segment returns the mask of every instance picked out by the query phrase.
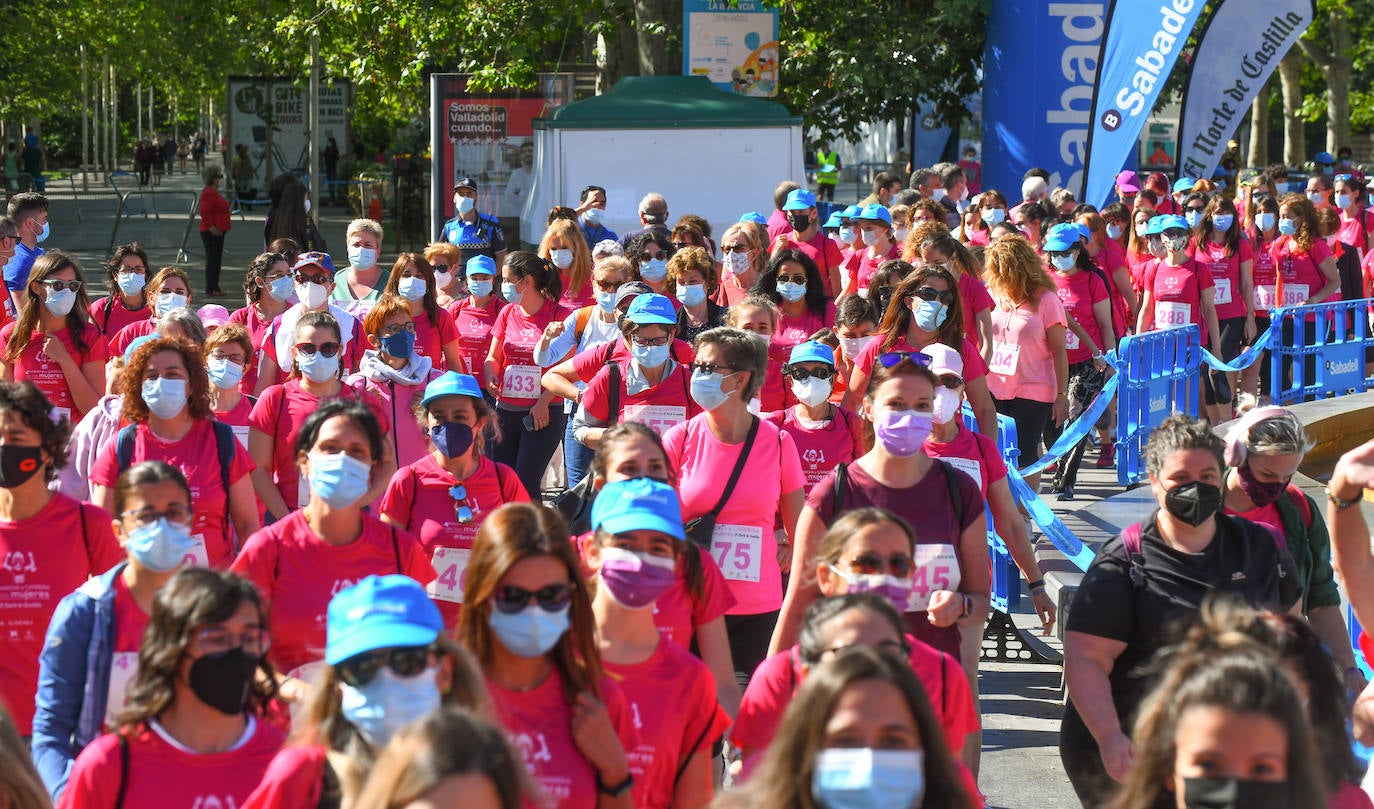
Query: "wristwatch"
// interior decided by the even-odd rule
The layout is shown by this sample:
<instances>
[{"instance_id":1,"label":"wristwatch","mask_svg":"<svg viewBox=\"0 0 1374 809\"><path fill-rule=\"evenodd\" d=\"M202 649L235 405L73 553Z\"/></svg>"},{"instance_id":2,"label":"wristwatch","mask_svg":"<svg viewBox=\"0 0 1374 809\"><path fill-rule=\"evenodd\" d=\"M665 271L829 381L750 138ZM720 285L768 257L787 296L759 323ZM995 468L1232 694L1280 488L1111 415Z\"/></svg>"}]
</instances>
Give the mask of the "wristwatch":
<instances>
[{"instance_id":1,"label":"wristwatch","mask_svg":"<svg viewBox=\"0 0 1374 809\"><path fill-rule=\"evenodd\" d=\"M614 798L621 797L629 791L635 782L632 774L627 772L626 778L621 782L617 784L608 786L602 781L599 772L596 778L597 788L599 792Z\"/></svg>"}]
</instances>

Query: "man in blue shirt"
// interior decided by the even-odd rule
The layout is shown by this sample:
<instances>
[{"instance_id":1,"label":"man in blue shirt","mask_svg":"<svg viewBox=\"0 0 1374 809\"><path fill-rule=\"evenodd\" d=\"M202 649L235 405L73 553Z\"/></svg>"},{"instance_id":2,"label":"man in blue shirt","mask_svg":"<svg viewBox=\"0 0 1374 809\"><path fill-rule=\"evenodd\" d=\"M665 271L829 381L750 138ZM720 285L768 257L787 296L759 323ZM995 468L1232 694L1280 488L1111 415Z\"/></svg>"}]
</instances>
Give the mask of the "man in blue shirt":
<instances>
[{"instance_id":1,"label":"man in blue shirt","mask_svg":"<svg viewBox=\"0 0 1374 809\"><path fill-rule=\"evenodd\" d=\"M502 265L507 252L507 246L499 220L492 216L479 213L476 206L477 198L477 186L473 178L463 177L454 184L454 205L457 215L444 225L441 238L459 247L461 251L464 264L472 257L484 255L493 259L498 267Z\"/></svg>"},{"instance_id":2,"label":"man in blue shirt","mask_svg":"<svg viewBox=\"0 0 1374 809\"><path fill-rule=\"evenodd\" d=\"M604 240L619 240L616 233L602 225L606 204L606 190L601 186L588 185L583 189L579 198L579 205L576 211L579 216L579 224L589 249Z\"/></svg>"},{"instance_id":3,"label":"man in blue shirt","mask_svg":"<svg viewBox=\"0 0 1374 809\"><path fill-rule=\"evenodd\" d=\"M3 273L5 284L10 293L6 306L14 317L21 308L31 268L38 257L46 252L37 244L48 237L48 214L49 200L38 192L22 192L11 197L8 204L7 215L17 229L17 242L14 255L4 266Z\"/></svg>"}]
</instances>

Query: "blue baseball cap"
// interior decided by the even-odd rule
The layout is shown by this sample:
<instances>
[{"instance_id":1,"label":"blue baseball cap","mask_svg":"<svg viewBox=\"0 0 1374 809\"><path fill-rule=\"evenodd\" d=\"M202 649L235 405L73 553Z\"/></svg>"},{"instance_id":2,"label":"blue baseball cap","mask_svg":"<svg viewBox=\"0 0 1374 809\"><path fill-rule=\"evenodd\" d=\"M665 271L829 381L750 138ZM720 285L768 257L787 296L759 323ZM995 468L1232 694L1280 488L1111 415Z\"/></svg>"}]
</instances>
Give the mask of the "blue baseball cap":
<instances>
[{"instance_id":1,"label":"blue baseball cap","mask_svg":"<svg viewBox=\"0 0 1374 809\"><path fill-rule=\"evenodd\" d=\"M1146 235L1158 235L1163 233L1163 222L1167 217L1163 215L1156 215L1147 220Z\"/></svg>"},{"instance_id":2,"label":"blue baseball cap","mask_svg":"<svg viewBox=\"0 0 1374 809\"><path fill-rule=\"evenodd\" d=\"M328 604L325 662L332 666L363 653L387 648L425 646L432 644L443 630L442 616L421 585L406 575L392 574L383 576L370 576L335 595Z\"/></svg>"},{"instance_id":3,"label":"blue baseball cap","mask_svg":"<svg viewBox=\"0 0 1374 809\"><path fill-rule=\"evenodd\" d=\"M675 325L677 321L676 310L669 299L665 296L653 293L637 295L630 304L625 315L628 320L639 325Z\"/></svg>"},{"instance_id":4,"label":"blue baseball cap","mask_svg":"<svg viewBox=\"0 0 1374 809\"><path fill-rule=\"evenodd\" d=\"M1078 222L1071 223L1076 229L1080 237L1084 240L1090 240L1092 236L1091 228L1086 224Z\"/></svg>"},{"instance_id":5,"label":"blue baseball cap","mask_svg":"<svg viewBox=\"0 0 1374 809\"><path fill-rule=\"evenodd\" d=\"M738 221L741 222L748 222L767 225L767 219L760 213L756 211L750 211L741 215Z\"/></svg>"},{"instance_id":6,"label":"blue baseball cap","mask_svg":"<svg viewBox=\"0 0 1374 809\"><path fill-rule=\"evenodd\" d=\"M124 362L128 363L137 349L144 344L160 337L160 335L154 333L152 334L143 335L133 339L127 346L123 355Z\"/></svg>"},{"instance_id":7,"label":"blue baseball cap","mask_svg":"<svg viewBox=\"0 0 1374 809\"><path fill-rule=\"evenodd\" d=\"M782 209L785 211L793 211L804 210L816 207L816 198L813 192L807 189L799 188L790 192Z\"/></svg>"},{"instance_id":8,"label":"blue baseball cap","mask_svg":"<svg viewBox=\"0 0 1374 809\"><path fill-rule=\"evenodd\" d=\"M889 225L893 224L892 223L890 211L883 205L875 203L863 206L857 213L854 218L862 220L875 221L882 221Z\"/></svg>"},{"instance_id":9,"label":"blue baseball cap","mask_svg":"<svg viewBox=\"0 0 1374 809\"><path fill-rule=\"evenodd\" d=\"M818 341L806 341L793 347L790 353L788 364L794 364L802 362L821 362L834 366L835 362L833 349Z\"/></svg>"},{"instance_id":10,"label":"blue baseball cap","mask_svg":"<svg viewBox=\"0 0 1374 809\"><path fill-rule=\"evenodd\" d=\"M612 534L637 530L655 530L681 540L686 540L678 494L675 489L667 484L648 478L639 478L607 483L597 494L592 506L591 525L594 530L601 529Z\"/></svg>"},{"instance_id":11,"label":"blue baseball cap","mask_svg":"<svg viewBox=\"0 0 1374 809\"><path fill-rule=\"evenodd\" d=\"M328 253L316 251L301 252L292 266L293 275L296 271L308 266L318 266L326 270L331 274L335 272L335 267L331 257Z\"/></svg>"},{"instance_id":12,"label":"blue baseball cap","mask_svg":"<svg viewBox=\"0 0 1374 809\"><path fill-rule=\"evenodd\" d=\"M1334 157L1329 152L1321 151L1316 154L1313 159L1313 163L1328 165L1334 165L1335 161Z\"/></svg>"},{"instance_id":13,"label":"blue baseball cap","mask_svg":"<svg viewBox=\"0 0 1374 809\"><path fill-rule=\"evenodd\" d=\"M1194 187L1195 183L1194 179L1187 177L1180 177L1172 186L1172 193L1181 193L1189 191Z\"/></svg>"},{"instance_id":14,"label":"blue baseball cap","mask_svg":"<svg viewBox=\"0 0 1374 809\"><path fill-rule=\"evenodd\" d=\"M1069 250L1080 242L1080 235L1079 226L1074 223L1059 223L1050 229L1043 244L1043 250L1050 252L1061 252Z\"/></svg>"},{"instance_id":15,"label":"blue baseball cap","mask_svg":"<svg viewBox=\"0 0 1374 809\"><path fill-rule=\"evenodd\" d=\"M465 268L465 276L471 276L477 274L483 274L496 275L496 266L493 258L485 255L476 255L466 261Z\"/></svg>"},{"instance_id":16,"label":"blue baseball cap","mask_svg":"<svg viewBox=\"0 0 1374 809\"><path fill-rule=\"evenodd\" d=\"M858 218L858 217L862 209L858 204L853 204L846 207L841 214L841 218L848 220Z\"/></svg>"},{"instance_id":17,"label":"blue baseball cap","mask_svg":"<svg viewBox=\"0 0 1374 809\"><path fill-rule=\"evenodd\" d=\"M1155 218L1161 220L1158 226L1158 232L1161 234L1168 230L1175 229L1190 230L1191 229L1184 217L1176 214L1171 214Z\"/></svg>"},{"instance_id":18,"label":"blue baseball cap","mask_svg":"<svg viewBox=\"0 0 1374 809\"><path fill-rule=\"evenodd\" d=\"M828 218L822 227L825 228L838 228L843 226L845 220L843 219L840 210L836 210L831 212Z\"/></svg>"},{"instance_id":19,"label":"blue baseball cap","mask_svg":"<svg viewBox=\"0 0 1374 809\"><path fill-rule=\"evenodd\" d=\"M479 384L475 377L467 374L461 374L455 371L447 371L428 383L424 390L421 402L421 406L426 406L432 401L440 397L452 395L465 396L476 399L482 399L483 395Z\"/></svg>"}]
</instances>

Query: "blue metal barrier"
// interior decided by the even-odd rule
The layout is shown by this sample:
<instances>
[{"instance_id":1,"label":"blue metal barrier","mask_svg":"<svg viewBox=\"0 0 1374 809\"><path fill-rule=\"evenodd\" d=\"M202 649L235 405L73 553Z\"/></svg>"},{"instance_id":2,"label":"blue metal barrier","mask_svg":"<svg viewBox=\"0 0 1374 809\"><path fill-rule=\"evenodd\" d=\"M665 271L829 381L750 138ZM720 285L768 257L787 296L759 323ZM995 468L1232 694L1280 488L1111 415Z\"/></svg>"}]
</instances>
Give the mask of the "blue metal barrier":
<instances>
[{"instance_id":1,"label":"blue metal barrier","mask_svg":"<svg viewBox=\"0 0 1374 809\"><path fill-rule=\"evenodd\" d=\"M1276 404L1287 404L1344 395L1374 387L1374 379L1366 375L1366 349L1374 348L1374 339L1370 333L1369 307L1374 303L1370 298L1281 308L1274 313L1269 345L1270 355L1270 394ZM1306 384L1309 375L1313 384ZM1290 366L1285 374L1285 363Z\"/></svg>"},{"instance_id":2,"label":"blue metal barrier","mask_svg":"<svg viewBox=\"0 0 1374 809\"><path fill-rule=\"evenodd\" d=\"M1182 327L1126 336L1120 343L1117 354L1124 366L1119 389L1117 459L1118 482L1125 487L1145 479L1144 448L1150 432L1177 411L1197 416L1200 391L1200 370L1202 359L1199 328L1192 324Z\"/></svg>"},{"instance_id":3,"label":"blue metal barrier","mask_svg":"<svg viewBox=\"0 0 1374 809\"><path fill-rule=\"evenodd\" d=\"M985 507L987 538L992 568L991 604L994 609L1008 614L1018 608L1021 595L1021 574L1003 539L998 535L990 508ZM1015 422L1011 417L999 414L997 443L998 449L1007 465L1013 468L1019 456ZM972 409L965 405L961 413L966 427L975 433L979 430Z\"/></svg>"}]
</instances>

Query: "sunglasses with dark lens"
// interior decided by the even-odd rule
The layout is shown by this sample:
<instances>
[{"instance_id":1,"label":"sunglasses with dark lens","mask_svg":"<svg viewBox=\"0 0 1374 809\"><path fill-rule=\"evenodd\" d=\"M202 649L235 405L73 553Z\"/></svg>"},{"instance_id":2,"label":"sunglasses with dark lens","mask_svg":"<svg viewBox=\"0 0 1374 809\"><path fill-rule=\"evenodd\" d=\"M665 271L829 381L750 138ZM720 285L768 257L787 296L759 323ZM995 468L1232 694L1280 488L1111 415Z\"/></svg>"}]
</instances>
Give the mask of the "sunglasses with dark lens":
<instances>
[{"instance_id":1,"label":"sunglasses with dark lens","mask_svg":"<svg viewBox=\"0 0 1374 809\"><path fill-rule=\"evenodd\" d=\"M331 358L337 355L341 349L341 345L336 342L330 342L322 344L318 346L312 343L297 343L296 348L297 352L309 356L313 356L318 352L327 358Z\"/></svg>"},{"instance_id":2,"label":"sunglasses with dark lens","mask_svg":"<svg viewBox=\"0 0 1374 809\"><path fill-rule=\"evenodd\" d=\"M938 378L939 383L944 387L951 390L959 390L964 384L963 380L959 377L952 374L945 374Z\"/></svg>"},{"instance_id":3,"label":"sunglasses with dark lens","mask_svg":"<svg viewBox=\"0 0 1374 809\"><path fill-rule=\"evenodd\" d=\"M298 273L294 276L296 282L301 284L310 283L314 283L323 286L327 285L333 280L332 277L325 275L307 275L303 273Z\"/></svg>"},{"instance_id":4,"label":"sunglasses with dark lens","mask_svg":"<svg viewBox=\"0 0 1374 809\"><path fill-rule=\"evenodd\" d=\"M641 262L647 262L651 260L666 260L669 256L667 251L661 250L653 253L647 252L641 253L639 257Z\"/></svg>"},{"instance_id":5,"label":"sunglasses with dark lens","mask_svg":"<svg viewBox=\"0 0 1374 809\"><path fill-rule=\"evenodd\" d=\"M885 352L878 355L877 360L884 368L892 368L902 361L907 360L922 367L928 367L932 361L930 356L920 352L911 352L896 351L892 352Z\"/></svg>"},{"instance_id":6,"label":"sunglasses with dark lens","mask_svg":"<svg viewBox=\"0 0 1374 809\"><path fill-rule=\"evenodd\" d=\"M492 600L496 609L505 614L515 614L520 612L534 600L543 611L553 613L562 611L570 605L573 593L572 584L564 582L545 586L534 592L515 586L506 586L497 589Z\"/></svg>"},{"instance_id":7,"label":"sunglasses with dark lens","mask_svg":"<svg viewBox=\"0 0 1374 809\"><path fill-rule=\"evenodd\" d=\"M872 575L890 573L898 578L907 578L912 572L914 568L914 562L911 556L906 554L896 554L885 560L876 554L866 553L855 558L848 563L850 570L857 574L864 575Z\"/></svg>"},{"instance_id":8,"label":"sunglasses with dark lens","mask_svg":"<svg viewBox=\"0 0 1374 809\"><path fill-rule=\"evenodd\" d=\"M688 247L693 247L700 246L690 242L678 241L672 243L675 250L682 250Z\"/></svg>"},{"instance_id":9,"label":"sunglasses with dark lens","mask_svg":"<svg viewBox=\"0 0 1374 809\"><path fill-rule=\"evenodd\" d=\"M1073 253L1070 251L1050 251L1046 253L1052 260L1055 259L1067 257L1072 257Z\"/></svg>"},{"instance_id":10,"label":"sunglasses with dark lens","mask_svg":"<svg viewBox=\"0 0 1374 809\"><path fill-rule=\"evenodd\" d=\"M471 524L476 518L468 500L468 494L464 485L460 483L450 487L448 491L450 496L454 501L455 520L461 525Z\"/></svg>"},{"instance_id":11,"label":"sunglasses with dark lens","mask_svg":"<svg viewBox=\"0 0 1374 809\"><path fill-rule=\"evenodd\" d=\"M837 374L835 369L827 365L823 365L811 370L797 366L787 366L783 371L790 377L799 382L804 382L808 379L813 377L822 380L826 380L831 378Z\"/></svg>"},{"instance_id":12,"label":"sunglasses with dark lens","mask_svg":"<svg viewBox=\"0 0 1374 809\"><path fill-rule=\"evenodd\" d=\"M1201 213L1205 210L1205 206L1187 206L1187 211Z\"/></svg>"},{"instance_id":13,"label":"sunglasses with dark lens","mask_svg":"<svg viewBox=\"0 0 1374 809\"><path fill-rule=\"evenodd\" d=\"M955 300L955 293L951 290L938 290L927 286L918 288L914 292L914 296L926 301L939 301L947 306L952 305Z\"/></svg>"},{"instance_id":14,"label":"sunglasses with dark lens","mask_svg":"<svg viewBox=\"0 0 1374 809\"><path fill-rule=\"evenodd\" d=\"M786 275L780 275L776 278L778 283L794 283L804 285L807 283L807 279L805 275L790 276Z\"/></svg>"},{"instance_id":15,"label":"sunglasses with dark lens","mask_svg":"<svg viewBox=\"0 0 1374 809\"><path fill-rule=\"evenodd\" d=\"M55 292L65 290L69 290L75 292L79 290L84 286L83 282L76 280L66 281L58 279L47 279L37 282L41 285Z\"/></svg>"},{"instance_id":16,"label":"sunglasses with dark lens","mask_svg":"<svg viewBox=\"0 0 1374 809\"><path fill-rule=\"evenodd\" d=\"M447 273L450 268L450 264L433 264L432 267L436 273Z\"/></svg>"},{"instance_id":17,"label":"sunglasses with dark lens","mask_svg":"<svg viewBox=\"0 0 1374 809\"><path fill-rule=\"evenodd\" d=\"M336 664L334 668L340 680L352 687L362 687L372 682L383 666L387 667L398 676L408 678L418 675L428 667L433 648L429 646L418 646L376 650L358 655Z\"/></svg>"},{"instance_id":18,"label":"sunglasses with dark lens","mask_svg":"<svg viewBox=\"0 0 1374 809\"><path fill-rule=\"evenodd\" d=\"M743 245L722 245L721 249L723 253L732 253L737 252L744 253L748 252L749 248Z\"/></svg>"},{"instance_id":19,"label":"sunglasses with dark lens","mask_svg":"<svg viewBox=\"0 0 1374 809\"><path fill-rule=\"evenodd\" d=\"M693 363L689 367L695 371L700 371L708 374L725 373L731 373L737 370L733 367L727 365L712 363L699 362Z\"/></svg>"}]
</instances>

